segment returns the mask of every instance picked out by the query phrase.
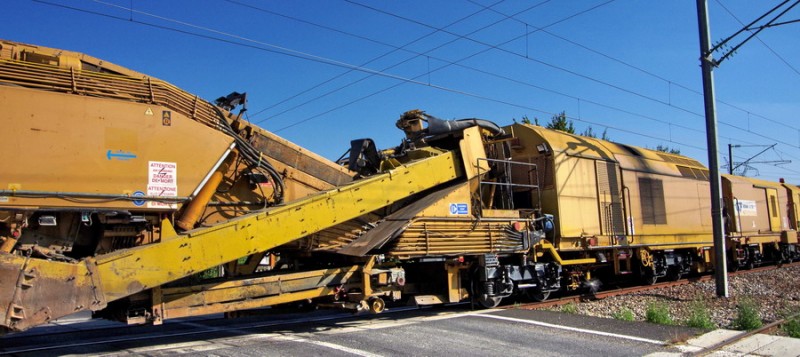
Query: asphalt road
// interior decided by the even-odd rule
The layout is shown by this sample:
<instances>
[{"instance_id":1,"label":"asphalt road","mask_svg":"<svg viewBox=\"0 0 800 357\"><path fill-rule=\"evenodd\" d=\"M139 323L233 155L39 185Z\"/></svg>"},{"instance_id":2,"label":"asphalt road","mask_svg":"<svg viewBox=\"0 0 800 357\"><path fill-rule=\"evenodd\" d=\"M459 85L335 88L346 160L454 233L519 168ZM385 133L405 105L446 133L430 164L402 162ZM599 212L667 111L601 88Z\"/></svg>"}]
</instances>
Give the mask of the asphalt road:
<instances>
[{"instance_id":1,"label":"asphalt road","mask_svg":"<svg viewBox=\"0 0 800 357\"><path fill-rule=\"evenodd\" d=\"M522 310L471 311L463 308L446 308L407 311L380 315L352 316L324 313L301 317L259 317L231 320L185 320L159 326L89 328L83 331L52 330L45 334L34 332L0 338L0 354L7 353L20 356L77 354L94 355L136 355L159 356L183 354L201 356L430 356L499 356L522 355L559 356L640 356L658 352L676 352L669 342L695 333L690 330L639 323L632 323L557 313ZM310 317L317 321L305 321Z\"/></svg>"}]
</instances>

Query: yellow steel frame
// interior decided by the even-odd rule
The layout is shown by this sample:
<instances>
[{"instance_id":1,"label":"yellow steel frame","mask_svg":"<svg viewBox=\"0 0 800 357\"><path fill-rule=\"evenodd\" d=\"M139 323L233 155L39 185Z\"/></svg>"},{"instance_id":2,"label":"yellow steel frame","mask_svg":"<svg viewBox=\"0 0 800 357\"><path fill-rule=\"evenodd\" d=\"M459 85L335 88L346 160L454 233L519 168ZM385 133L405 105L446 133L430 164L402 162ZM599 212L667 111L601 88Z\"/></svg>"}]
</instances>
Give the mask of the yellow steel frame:
<instances>
[{"instance_id":1,"label":"yellow steel frame","mask_svg":"<svg viewBox=\"0 0 800 357\"><path fill-rule=\"evenodd\" d=\"M160 297L154 292L154 312L159 310L163 319L183 317L250 309L332 295L336 294L336 287L345 284L360 283L362 279L357 272L363 268L357 265L349 267L302 272L216 283L190 287L162 288Z\"/></svg>"},{"instance_id":2,"label":"yellow steel frame","mask_svg":"<svg viewBox=\"0 0 800 357\"><path fill-rule=\"evenodd\" d=\"M597 259L593 258L574 259L570 259L566 260L562 259L560 255L553 244L547 241L543 241L536 247L537 251L543 251L548 252L553 259L560 265L564 266L569 265L573 265L592 264L597 262Z\"/></svg>"},{"instance_id":3,"label":"yellow steel frame","mask_svg":"<svg viewBox=\"0 0 800 357\"><path fill-rule=\"evenodd\" d=\"M160 243L117 251L95 258L88 258L78 263L53 262L0 253L0 278L14 279L28 270L37 277L31 279L31 284L38 286L37 292L20 286L0 292L0 325L19 330L82 310L100 310L109 302L149 289L242 257L267 250L389 205L401 199L463 176L464 170L457 152L444 152L439 155L413 162L382 174L262 212L244 216L216 226L194 230L184 235L163 238ZM46 316L30 322L29 317L46 310ZM55 304L59 299L52 299L53 294L45 291L57 291L62 303ZM165 232L173 232L172 227L166 227Z\"/></svg>"}]
</instances>

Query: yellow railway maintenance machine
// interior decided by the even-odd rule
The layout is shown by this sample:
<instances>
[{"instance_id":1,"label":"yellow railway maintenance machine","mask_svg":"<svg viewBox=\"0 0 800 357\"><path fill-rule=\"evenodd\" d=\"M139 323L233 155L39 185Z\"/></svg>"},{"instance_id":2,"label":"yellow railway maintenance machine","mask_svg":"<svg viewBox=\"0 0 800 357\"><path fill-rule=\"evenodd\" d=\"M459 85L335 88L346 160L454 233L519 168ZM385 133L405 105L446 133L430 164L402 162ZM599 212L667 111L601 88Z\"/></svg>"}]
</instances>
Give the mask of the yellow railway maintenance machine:
<instances>
[{"instance_id":1,"label":"yellow railway maintenance machine","mask_svg":"<svg viewBox=\"0 0 800 357\"><path fill-rule=\"evenodd\" d=\"M14 158L14 164L0 167L0 331L19 331L80 311L91 310L98 316L133 322L161 323L166 318L242 310L310 300L331 306L382 311L386 299L396 300L409 293L420 304L461 301L468 296L489 307L515 292L530 290L536 297L559 288L560 266L536 262L529 253L535 245L542 245L547 218L531 206L518 209L494 203L507 202L513 190L535 191L539 188L531 179L516 185L509 180L514 164L529 173L533 165L509 162L501 149L508 138L498 126L481 120L443 121L412 110L397 123L407 134L399 147L379 152L371 140L354 140L346 169L243 121L230 111L245 105L245 94L233 93L210 104L167 83L83 54L0 40L0 124L0 149Z\"/></svg>"},{"instance_id":2,"label":"yellow railway maintenance machine","mask_svg":"<svg viewBox=\"0 0 800 357\"><path fill-rule=\"evenodd\" d=\"M0 149L14 162L0 167L0 332L19 331L80 311L93 311L95 316L137 323L160 323L165 319L312 302L318 306L381 312L390 300L422 305L470 300L485 307L496 307L504 297L521 296L541 301L557 290L598 289L596 275L637 275L649 281L709 270L713 261L707 169L690 158L519 124L503 128L482 119L441 120L416 109L403 114L395 124L406 134L398 147L380 150L371 139L352 140L349 157L336 164L241 120L247 95L234 92L209 103L168 83L83 54L0 40ZM798 187L727 178L739 209L729 220L729 243L744 265L770 247L796 258L797 217L750 219L748 214L797 214Z\"/></svg>"}]
</instances>

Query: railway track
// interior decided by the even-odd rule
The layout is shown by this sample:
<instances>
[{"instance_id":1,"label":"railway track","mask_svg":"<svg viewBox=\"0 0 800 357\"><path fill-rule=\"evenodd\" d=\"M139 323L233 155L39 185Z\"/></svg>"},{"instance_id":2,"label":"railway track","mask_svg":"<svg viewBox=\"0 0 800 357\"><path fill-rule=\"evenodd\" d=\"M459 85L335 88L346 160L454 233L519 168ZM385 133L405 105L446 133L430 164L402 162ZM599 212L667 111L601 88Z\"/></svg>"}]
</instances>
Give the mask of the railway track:
<instances>
[{"instance_id":1,"label":"railway track","mask_svg":"<svg viewBox=\"0 0 800 357\"><path fill-rule=\"evenodd\" d=\"M62 325L63 331L51 333L31 331L19 336L12 335L0 337L0 354L15 354L20 355L46 353L64 349L87 348L92 346L144 341L163 340L241 331L252 331L262 328L270 328L307 323L316 323L346 319L354 316L350 313L336 313L309 318L307 315L295 316L280 315L278 319L254 321L246 318L234 320L216 317L212 318L192 319L170 323L168 329L158 326L141 326L115 325L93 328L79 328L68 325ZM567 296L545 301L501 306L503 308L537 309L587 301L675 286L713 280L713 276L706 275L650 285L627 287L602 291L592 294ZM720 348L756 333L761 333L775 328L785 321L781 320L769 324L754 332L744 333L726 341ZM763 266L757 268L729 273L729 276L781 269L777 266ZM418 307L395 307L379 315L401 313L422 309ZM783 266L798 266L800 262L794 262Z\"/></svg>"},{"instance_id":2,"label":"railway track","mask_svg":"<svg viewBox=\"0 0 800 357\"><path fill-rule=\"evenodd\" d=\"M800 316L800 314L796 314L787 318L783 318L765 325L760 328L749 331L745 331L739 334L723 340L715 344L702 349L688 355L691 357L696 357L705 356L713 352L757 334L768 333L778 328L790 319Z\"/></svg>"},{"instance_id":3,"label":"railway track","mask_svg":"<svg viewBox=\"0 0 800 357\"><path fill-rule=\"evenodd\" d=\"M53 333L39 334L8 335L0 338L0 355L28 355L49 354L63 350L72 350L97 346L147 341L170 340L190 338L194 336L217 335L224 333L242 334L243 332L250 333L258 329L267 328L271 329L294 325L342 320L353 318L354 314L347 312L338 312L311 318L307 316L294 317L279 315L277 320L261 321L219 318L213 318L189 319L181 321L177 320L161 326L143 325L127 325L85 329L71 328L67 326L62 326L70 330ZM405 313L427 309L427 307L397 307L386 310L377 317L386 314L396 314Z\"/></svg>"},{"instance_id":4,"label":"railway track","mask_svg":"<svg viewBox=\"0 0 800 357\"><path fill-rule=\"evenodd\" d=\"M651 285L644 285L620 288L601 291L594 293L587 293L562 297L539 302L534 302L501 306L500 308L513 308L534 309L545 308L564 305L571 303L578 303L588 301L604 299L610 297L629 294L658 289L690 284L707 281L714 281L713 275L703 275L701 276L685 278L674 281L661 282ZM765 271L773 270L788 266L795 266L800 265L800 262L786 263L788 264L762 266L747 270L741 270L727 273L729 277Z\"/></svg>"}]
</instances>

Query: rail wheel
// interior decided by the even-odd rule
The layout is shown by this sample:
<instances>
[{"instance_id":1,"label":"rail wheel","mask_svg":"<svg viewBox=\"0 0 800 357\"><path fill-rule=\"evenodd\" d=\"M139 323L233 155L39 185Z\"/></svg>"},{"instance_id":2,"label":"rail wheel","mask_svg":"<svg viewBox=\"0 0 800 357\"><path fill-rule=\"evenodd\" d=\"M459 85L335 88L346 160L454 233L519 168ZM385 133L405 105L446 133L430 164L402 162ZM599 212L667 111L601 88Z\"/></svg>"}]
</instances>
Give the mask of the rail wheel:
<instances>
[{"instance_id":1,"label":"rail wheel","mask_svg":"<svg viewBox=\"0 0 800 357\"><path fill-rule=\"evenodd\" d=\"M655 266L646 266L640 265L639 270L639 276L641 280L643 285L652 285L656 284L658 278L655 272Z\"/></svg>"},{"instance_id":2,"label":"rail wheel","mask_svg":"<svg viewBox=\"0 0 800 357\"><path fill-rule=\"evenodd\" d=\"M526 289L525 292L526 296L530 299L536 302L540 302L545 301L549 298L551 292L549 291L544 291L537 289Z\"/></svg>"},{"instance_id":3,"label":"rail wheel","mask_svg":"<svg viewBox=\"0 0 800 357\"><path fill-rule=\"evenodd\" d=\"M681 279L682 275L680 268L676 267L670 268L667 274L667 279L670 281L677 281Z\"/></svg>"},{"instance_id":4,"label":"rail wheel","mask_svg":"<svg viewBox=\"0 0 800 357\"><path fill-rule=\"evenodd\" d=\"M728 267L727 271L730 272L737 272L740 268L740 266L738 262L734 260L735 261L731 261L728 263Z\"/></svg>"},{"instance_id":5,"label":"rail wheel","mask_svg":"<svg viewBox=\"0 0 800 357\"><path fill-rule=\"evenodd\" d=\"M489 309L497 307L500 303L502 299L501 297L484 297L484 294L480 294L476 299L478 303L479 303L481 307Z\"/></svg>"},{"instance_id":6,"label":"rail wheel","mask_svg":"<svg viewBox=\"0 0 800 357\"><path fill-rule=\"evenodd\" d=\"M369 308L372 313L380 313L384 311L386 306L385 302L382 298L376 297L375 298L371 298L368 303Z\"/></svg>"}]
</instances>

